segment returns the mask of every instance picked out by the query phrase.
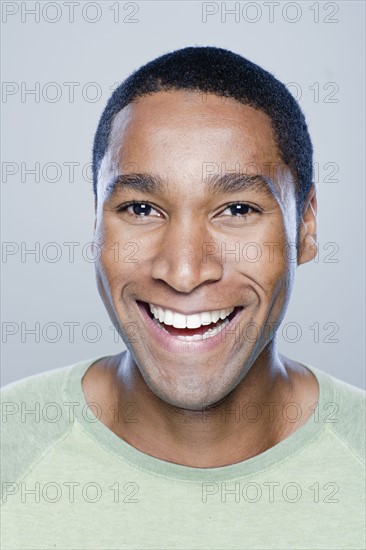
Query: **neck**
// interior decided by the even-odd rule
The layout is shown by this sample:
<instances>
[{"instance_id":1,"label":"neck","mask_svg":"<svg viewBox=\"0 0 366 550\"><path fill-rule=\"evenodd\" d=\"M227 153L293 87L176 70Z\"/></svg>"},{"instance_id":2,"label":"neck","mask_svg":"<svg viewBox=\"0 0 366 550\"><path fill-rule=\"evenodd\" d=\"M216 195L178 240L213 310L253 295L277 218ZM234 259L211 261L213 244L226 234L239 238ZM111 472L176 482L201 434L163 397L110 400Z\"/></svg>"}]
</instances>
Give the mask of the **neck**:
<instances>
[{"instance_id":1,"label":"neck","mask_svg":"<svg viewBox=\"0 0 366 550\"><path fill-rule=\"evenodd\" d=\"M311 407L317 399L317 382L307 369L277 354L274 343L265 348L244 378L235 389L219 402L202 410L190 410L177 407L163 401L150 390L128 351L109 360L109 365L104 366L104 381L108 370L108 384L83 383L84 392L88 387L104 387L104 395L98 397L104 405L101 421L120 437L139 450L160 459L191 467L210 468L233 464L255 456L277 444L301 426L311 416ZM97 398L95 393L87 396L90 401ZM300 418L296 418L298 410L302 411ZM300 409L293 406L288 403L296 403ZM102 370L100 369L99 376L101 381ZM111 407L111 394L113 399Z\"/></svg>"}]
</instances>

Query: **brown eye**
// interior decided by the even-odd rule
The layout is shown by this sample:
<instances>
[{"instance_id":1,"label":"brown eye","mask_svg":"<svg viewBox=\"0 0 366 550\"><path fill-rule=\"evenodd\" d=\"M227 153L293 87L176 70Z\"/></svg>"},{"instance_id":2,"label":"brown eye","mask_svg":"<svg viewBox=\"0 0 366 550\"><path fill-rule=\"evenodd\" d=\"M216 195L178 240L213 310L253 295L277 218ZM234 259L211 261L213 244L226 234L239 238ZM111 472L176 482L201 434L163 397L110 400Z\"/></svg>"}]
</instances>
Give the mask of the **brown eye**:
<instances>
[{"instance_id":1,"label":"brown eye","mask_svg":"<svg viewBox=\"0 0 366 550\"><path fill-rule=\"evenodd\" d=\"M236 205L231 205L229 208L231 212L231 214L235 216L238 215L244 215L248 213L250 208L248 205L244 204L234 204Z\"/></svg>"},{"instance_id":2,"label":"brown eye","mask_svg":"<svg viewBox=\"0 0 366 550\"><path fill-rule=\"evenodd\" d=\"M149 204L143 203L136 203L132 205L130 205L130 208L132 208L133 213L138 216L146 216L150 214L152 209L152 208Z\"/></svg>"},{"instance_id":3,"label":"brown eye","mask_svg":"<svg viewBox=\"0 0 366 550\"><path fill-rule=\"evenodd\" d=\"M259 213L259 210L256 209L245 203L236 203L229 205L221 214L226 215L234 217L243 217L252 212ZM227 214L225 213L228 212Z\"/></svg>"},{"instance_id":4,"label":"brown eye","mask_svg":"<svg viewBox=\"0 0 366 550\"><path fill-rule=\"evenodd\" d=\"M161 217L161 213L150 204L146 202L138 201L133 201L119 206L115 209L118 213L122 213L126 212L133 218L140 219L152 217Z\"/></svg>"}]
</instances>

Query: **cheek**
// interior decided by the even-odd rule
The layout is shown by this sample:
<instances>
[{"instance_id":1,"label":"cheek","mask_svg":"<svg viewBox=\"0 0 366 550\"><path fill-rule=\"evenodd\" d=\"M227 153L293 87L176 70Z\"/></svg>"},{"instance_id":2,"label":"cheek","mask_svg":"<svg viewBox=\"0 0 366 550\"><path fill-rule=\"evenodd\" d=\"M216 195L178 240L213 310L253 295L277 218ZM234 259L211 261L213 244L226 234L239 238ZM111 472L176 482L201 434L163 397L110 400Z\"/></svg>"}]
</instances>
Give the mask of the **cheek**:
<instances>
[{"instance_id":1,"label":"cheek","mask_svg":"<svg viewBox=\"0 0 366 550\"><path fill-rule=\"evenodd\" d=\"M282 254L278 251L273 250L272 245L261 245L258 243L252 243L246 248L244 248L240 263L237 268L240 272L240 275L244 276L252 281L253 285L257 290L264 300L266 296L271 302L275 294L285 290L287 286L288 270L288 266Z\"/></svg>"},{"instance_id":2,"label":"cheek","mask_svg":"<svg viewBox=\"0 0 366 550\"><path fill-rule=\"evenodd\" d=\"M230 269L235 268L244 274L246 274L261 286L270 290L271 287L276 286L277 282L288 270L290 255L287 250L288 246L285 230L280 218L269 221L264 220L263 223L250 227L243 227L241 231L236 232L235 236L226 237L222 239L219 245L223 252L221 256L224 263L230 264Z\"/></svg>"},{"instance_id":3,"label":"cheek","mask_svg":"<svg viewBox=\"0 0 366 550\"><path fill-rule=\"evenodd\" d=\"M97 272L102 273L112 293L114 289L119 291L124 284L130 282L136 282L146 274L146 266L150 263L153 256L154 245L152 238L145 235L144 238L136 238L136 228L125 227L121 232L120 223L109 223L101 224L97 239L99 250L97 265Z\"/></svg>"}]
</instances>

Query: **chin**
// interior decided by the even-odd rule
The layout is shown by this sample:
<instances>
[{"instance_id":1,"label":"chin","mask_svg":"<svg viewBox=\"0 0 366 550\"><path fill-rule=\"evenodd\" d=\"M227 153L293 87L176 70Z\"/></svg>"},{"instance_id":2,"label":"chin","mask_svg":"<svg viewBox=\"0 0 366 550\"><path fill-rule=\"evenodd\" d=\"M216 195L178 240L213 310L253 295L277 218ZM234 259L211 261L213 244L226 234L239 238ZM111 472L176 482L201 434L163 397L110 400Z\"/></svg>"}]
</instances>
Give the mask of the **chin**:
<instances>
[{"instance_id":1,"label":"chin","mask_svg":"<svg viewBox=\"0 0 366 550\"><path fill-rule=\"evenodd\" d=\"M185 370L185 376L174 377L172 372L168 380L165 378L160 369L153 372L149 369L138 367L143 378L150 391L161 400L174 407L195 411L201 411L206 408L221 402L235 389L243 375L242 371L229 375L229 373L219 373L217 369L210 372L208 377L206 371L205 375L199 375L197 371L197 364L195 367L195 373L187 372L183 365L180 367Z\"/></svg>"}]
</instances>

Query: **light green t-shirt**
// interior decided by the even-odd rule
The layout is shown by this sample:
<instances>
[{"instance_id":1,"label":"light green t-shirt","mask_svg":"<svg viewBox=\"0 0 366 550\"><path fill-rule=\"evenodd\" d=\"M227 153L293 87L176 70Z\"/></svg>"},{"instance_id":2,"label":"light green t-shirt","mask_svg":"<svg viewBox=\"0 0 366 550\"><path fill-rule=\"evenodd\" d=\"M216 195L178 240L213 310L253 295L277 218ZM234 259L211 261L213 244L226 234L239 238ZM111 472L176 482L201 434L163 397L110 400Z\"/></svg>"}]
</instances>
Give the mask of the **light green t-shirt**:
<instances>
[{"instance_id":1,"label":"light green t-shirt","mask_svg":"<svg viewBox=\"0 0 366 550\"><path fill-rule=\"evenodd\" d=\"M21 380L2 389L2 455L1 548L34 550L47 549L95 549L102 550L125 549L195 549L318 549L365 549L365 438L365 400L363 391L338 380L313 367L308 367L318 379L320 390L319 402L312 417L288 438L266 451L250 459L229 466L213 468L193 468L157 459L138 450L117 436L99 420L96 405L87 405L80 381L89 366L101 357L95 358ZM122 411L124 422L137 420L133 402ZM295 404L285 410L288 419L301 414Z\"/></svg>"}]
</instances>

